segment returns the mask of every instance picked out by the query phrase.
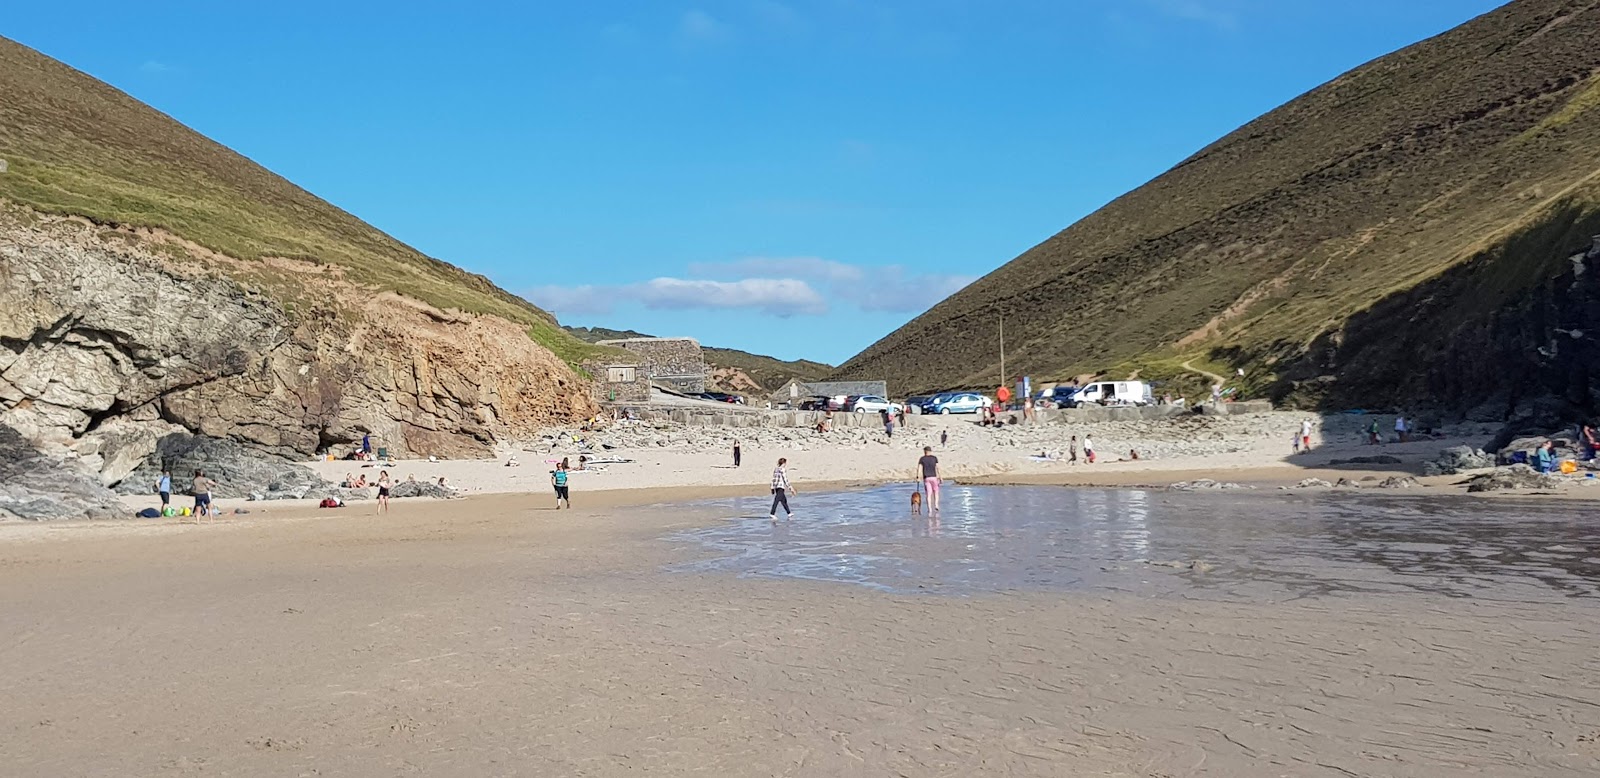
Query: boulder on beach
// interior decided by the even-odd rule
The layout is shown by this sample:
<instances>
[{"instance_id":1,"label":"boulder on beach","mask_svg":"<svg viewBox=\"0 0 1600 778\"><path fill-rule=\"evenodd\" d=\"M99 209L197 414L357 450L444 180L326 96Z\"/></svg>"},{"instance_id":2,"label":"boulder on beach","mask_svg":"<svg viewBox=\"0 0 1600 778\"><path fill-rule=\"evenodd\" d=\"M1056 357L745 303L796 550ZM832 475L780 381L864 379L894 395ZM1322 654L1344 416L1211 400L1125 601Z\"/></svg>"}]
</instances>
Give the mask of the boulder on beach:
<instances>
[{"instance_id":1,"label":"boulder on beach","mask_svg":"<svg viewBox=\"0 0 1600 778\"><path fill-rule=\"evenodd\" d=\"M76 518L110 518L124 516L126 512L118 502L115 494L101 484L98 476L73 460L48 457L29 445L18 430L0 424L0 519L45 520Z\"/></svg>"},{"instance_id":2,"label":"boulder on beach","mask_svg":"<svg viewBox=\"0 0 1600 778\"><path fill-rule=\"evenodd\" d=\"M1526 489L1552 490L1561 488L1564 482L1557 476L1537 472L1525 464L1515 464L1510 466L1498 468L1490 472L1475 476L1468 483L1467 492L1481 492Z\"/></svg>"},{"instance_id":3,"label":"boulder on beach","mask_svg":"<svg viewBox=\"0 0 1600 778\"><path fill-rule=\"evenodd\" d=\"M1443 449L1436 458L1423 464L1423 474L1428 476L1453 475L1463 471L1487 468L1495 466L1495 457L1478 448L1463 445Z\"/></svg>"}]
</instances>

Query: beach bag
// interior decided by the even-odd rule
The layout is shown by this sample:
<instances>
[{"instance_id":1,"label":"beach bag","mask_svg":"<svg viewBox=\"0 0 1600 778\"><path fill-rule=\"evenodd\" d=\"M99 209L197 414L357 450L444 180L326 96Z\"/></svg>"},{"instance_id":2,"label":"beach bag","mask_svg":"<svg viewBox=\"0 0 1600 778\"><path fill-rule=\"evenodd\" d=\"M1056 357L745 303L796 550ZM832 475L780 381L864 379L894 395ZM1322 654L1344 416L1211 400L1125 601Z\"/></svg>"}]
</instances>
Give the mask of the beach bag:
<instances>
[{"instance_id":1,"label":"beach bag","mask_svg":"<svg viewBox=\"0 0 1600 778\"><path fill-rule=\"evenodd\" d=\"M338 501L333 498L329 497L323 499L319 504L319 508L334 508L339 507Z\"/></svg>"},{"instance_id":2,"label":"beach bag","mask_svg":"<svg viewBox=\"0 0 1600 778\"><path fill-rule=\"evenodd\" d=\"M141 518L156 518L161 516L161 512L155 508L146 508L139 511L136 515Z\"/></svg>"},{"instance_id":3,"label":"beach bag","mask_svg":"<svg viewBox=\"0 0 1600 778\"><path fill-rule=\"evenodd\" d=\"M1562 474L1570 474L1575 473L1577 466L1575 462L1571 460L1565 460L1561 462L1559 469Z\"/></svg>"}]
</instances>

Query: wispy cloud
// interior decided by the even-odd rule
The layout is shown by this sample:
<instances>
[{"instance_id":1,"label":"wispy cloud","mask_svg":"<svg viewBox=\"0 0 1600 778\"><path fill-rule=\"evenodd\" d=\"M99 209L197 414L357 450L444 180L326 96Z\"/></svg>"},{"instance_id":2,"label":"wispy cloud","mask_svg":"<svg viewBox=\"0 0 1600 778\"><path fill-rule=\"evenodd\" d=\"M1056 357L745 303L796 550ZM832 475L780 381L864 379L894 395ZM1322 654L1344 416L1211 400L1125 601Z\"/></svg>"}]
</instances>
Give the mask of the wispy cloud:
<instances>
[{"instance_id":1,"label":"wispy cloud","mask_svg":"<svg viewBox=\"0 0 1600 778\"><path fill-rule=\"evenodd\" d=\"M178 72L178 68L169 64L154 60L147 60L140 65L138 69L141 73L149 75L160 75Z\"/></svg>"},{"instance_id":2,"label":"wispy cloud","mask_svg":"<svg viewBox=\"0 0 1600 778\"><path fill-rule=\"evenodd\" d=\"M1204 24L1225 30L1235 30L1238 26L1238 18L1231 12L1222 8L1217 0L1147 0L1148 4L1161 14L1172 18Z\"/></svg>"},{"instance_id":3,"label":"wispy cloud","mask_svg":"<svg viewBox=\"0 0 1600 778\"><path fill-rule=\"evenodd\" d=\"M696 45L714 43L727 39L732 34L732 27L703 10L692 9L683 13L679 20L677 33L680 40L687 44Z\"/></svg>"},{"instance_id":4,"label":"wispy cloud","mask_svg":"<svg viewBox=\"0 0 1600 778\"><path fill-rule=\"evenodd\" d=\"M800 315L826 315L839 304L864 312L920 312L975 280L972 276L952 274L917 274L899 265L870 267L853 265L815 257L782 258L750 257L731 261L691 263L686 270L690 278L662 277L641 283L602 286L586 285L571 287L547 286L529 290L525 296L537 305L560 314L606 314L627 303L658 310L747 310L783 318Z\"/></svg>"}]
</instances>

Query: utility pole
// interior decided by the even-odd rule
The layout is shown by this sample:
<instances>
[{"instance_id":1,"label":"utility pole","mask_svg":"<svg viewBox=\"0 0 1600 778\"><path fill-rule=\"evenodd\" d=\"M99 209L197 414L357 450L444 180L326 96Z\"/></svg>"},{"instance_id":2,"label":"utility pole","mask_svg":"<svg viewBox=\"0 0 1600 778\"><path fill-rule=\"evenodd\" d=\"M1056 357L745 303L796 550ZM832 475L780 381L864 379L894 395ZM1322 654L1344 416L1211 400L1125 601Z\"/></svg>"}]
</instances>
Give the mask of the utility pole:
<instances>
[{"instance_id":1,"label":"utility pole","mask_svg":"<svg viewBox=\"0 0 1600 778\"><path fill-rule=\"evenodd\" d=\"M999 319L1000 359L1000 380L998 385L1002 387L1006 386L1005 354L1004 335L1004 320L1002 314Z\"/></svg>"}]
</instances>

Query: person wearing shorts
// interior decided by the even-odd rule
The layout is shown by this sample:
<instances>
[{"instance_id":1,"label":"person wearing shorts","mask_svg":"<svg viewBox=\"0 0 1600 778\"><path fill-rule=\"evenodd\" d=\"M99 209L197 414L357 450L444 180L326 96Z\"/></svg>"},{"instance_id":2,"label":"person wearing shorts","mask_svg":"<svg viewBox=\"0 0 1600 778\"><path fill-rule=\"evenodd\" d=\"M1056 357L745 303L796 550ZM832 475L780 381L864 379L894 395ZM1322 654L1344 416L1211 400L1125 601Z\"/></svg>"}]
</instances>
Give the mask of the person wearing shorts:
<instances>
[{"instance_id":1,"label":"person wearing shorts","mask_svg":"<svg viewBox=\"0 0 1600 778\"><path fill-rule=\"evenodd\" d=\"M556 509L560 510L563 506L570 510L569 487L568 479L569 473L565 460L552 473L552 483L556 496Z\"/></svg>"},{"instance_id":2,"label":"person wearing shorts","mask_svg":"<svg viewBox=\"0 0 1600 778\"><path fill-rule=\"evenodd\" d=\"M918 460L919 475L924 492L928 501L930 514L935 514L939 512L940 480L938 469L938 459L931 452L931 447L925 446L923 450L923 456Z\"/></svg>"},{"instance_id":3,"label":"person wearing shorts","mask_svg":"<svg viewBox=\"0 0 1600 778\"><path fill-rule=\"evenodd\" d=\"M197 518L209 515L211 504L211 490L213 486L211 479L207 478L202 470L195 470L191 491L194 497L194 504L193 513Z\"/></svg>"},{"instance_id":4,"label":"person wearing shorts","mask_svg":"<svg viewBox=\"0 0 1600 778\"><path fill-rule=\"evenodd\" d=\"M172 485L171 471L163 470L156 484L156 489L160 497L162 514L166 515L170 504Z\"/></svg>"},{"instance_id":5,"label":"person wearing shorts","mask_svg":"<svg viewBox=\"0 0 1600 778\"><path fill-rule=\"evenodd\" d=\"M390 493L392 482L388 473L385 470L380 472L380 475L377 481L378 491L377 497L378 509L378 513L382 513L388 511L389 507Z\"/></svg>"}]
</instances>

